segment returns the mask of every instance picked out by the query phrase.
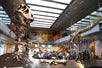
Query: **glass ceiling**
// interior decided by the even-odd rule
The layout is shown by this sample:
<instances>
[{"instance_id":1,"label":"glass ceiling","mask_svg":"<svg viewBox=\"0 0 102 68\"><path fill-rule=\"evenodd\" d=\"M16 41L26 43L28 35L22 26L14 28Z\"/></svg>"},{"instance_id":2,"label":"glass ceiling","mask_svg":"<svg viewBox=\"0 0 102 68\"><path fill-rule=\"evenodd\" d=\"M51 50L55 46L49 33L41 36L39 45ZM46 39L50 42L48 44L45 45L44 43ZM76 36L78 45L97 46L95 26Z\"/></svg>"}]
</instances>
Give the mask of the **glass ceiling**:
<instances>
[{"instance_id":1,"label":"glass ceiling","mask_svg":"<svg viewBox=\"0 0 102 68\"><path fill-rule=\"evenodd\" d=\"M7 14L1 6L0 7L0 21L6 24L10 24L11 21Z\"/></svg>"},{"instance_id":2,"label":"glass ceiling","mask_svg":"<svg viewBox=\"0 0 102 68\"><path fill-rule=\"evenodd\" d=\"M52 25L57 19L63 11L71 1L72 0L26 0L26 2L30 7L34 16L34 21L30 24L32 28L33 27L37 27L46 28L50 28Z\"/></svg>"},{"instance_id":3,"label":"glass ceiling","mask_svg":"<svg viewBox=\"0 0 102 68\"><path fill-rule=\"evenodd\" d=\"M46 28L50 28L52 25L57 19L63 11L68 5L71 1L72 0L26 0L26 2L30 7L30 8L32 11L32 13L34 17L34 21L30 24L32 28L33 27L37 27ZM0 21L1 21L6 24L10 24L11 20L10 19L6 13L0 5Z\"/></svg>"},{"instance_id":4,"label":"glass ceiling","mask_svg":"<svg viewBox=\"0 0 102 68\"><path fill-rule=\"evenodd\" d=\"M79 21L70 27L67 28L67 30L77 30L82 29L82 28L87 26L88 25L92 24L93 22L95 24L96 23L101 19L102 15L102 8L101 6L98 10L93 12L89 15Z\"/></svg>"}]
</instances>

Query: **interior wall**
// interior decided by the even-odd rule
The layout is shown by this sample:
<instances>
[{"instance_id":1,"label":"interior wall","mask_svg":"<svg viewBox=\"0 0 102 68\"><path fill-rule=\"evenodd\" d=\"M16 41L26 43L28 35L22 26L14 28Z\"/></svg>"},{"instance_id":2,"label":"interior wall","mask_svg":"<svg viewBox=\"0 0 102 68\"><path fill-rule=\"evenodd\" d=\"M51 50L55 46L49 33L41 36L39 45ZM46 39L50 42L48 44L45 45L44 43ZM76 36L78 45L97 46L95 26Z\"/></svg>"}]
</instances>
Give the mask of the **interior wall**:
<instances>
[{"instance_id":1,"label":"interior wall","mask_svg":"<svg viewBox=\"0 0 102 68\"><path fill-rule=\"evenodd\" d=\"M32 39L36 41L37 42L41 42L39 43L43 42L52 41L56 40L60 38L60 35L59 34L51 33L47 33L40 32L36 33L36 34L32 36Z\"/></svg>"},{"instance_id":2,"label":"interior wall","mask_svg":"<svg viewBox=\"0 0 102 68\"><path fill-rule=\"evenodd\" d=\"M0 55L3 55L4 48L4 44L1 44L0 42Z\"/></svg>"},{"instance_id":3,"label":"interior wall","mask_svg":"<svg viewBox=\"0 0 102 68\"><path fill-rule=\"evenodd\" d=\"M6 41L7 37L1 33L0 34L0 55L4 54L4 49L5 51L4 47L5 49L5 39Z\"/></svg>"},{"instance_id":4,"label":"interior wall","mask_svg":"<svg viewBox=\"0 0 102 68\"><path fill-rule=\"evenodd\" d=\"M89 48L91 49L91 53L92 51L95 55L95 43L94 38L90 38Z\"/></svg>"},{"instance_id":5,"label":"interior wall","mask_svg":"<svg viewBox=\"0 0 102 68\"><path fill-rule=\"evenodd\" d=\"M102 39L97 39L99 40L95 40L95 54L100 58L102 58Z\"/></svg>"},{"instance_id":6,"label":"interior wall","mask_svg":"<svg viewBox=\"0 0 102 68\"><path fill-rule=\"evenodd\" d=\"M6 54L7 52L8 45L6 44L5 43L3 54Z\"/></svg>"},{"instance_id":7,"label":"interior wall","mask_svg":"<svg viewBox=\"0 0 102 68\"><path fill-rule=\"evenodd\" d=\"M48 40L48 34L44 33L38 33L37 40L39 42L49 41Z\"/></svg>"},{"instance_id":8,"label":"interior wall","mask_svg":"<svg viewBox=\"0 0 102 68\"><path fill-rule=\"evenodd\" d=\"M4 47L4 55L6 53L10 53L14 52L15 47L16 46L12 44L8 44L6 43Z\"/></svg>"},{"instance_id":9,"label":"interior wall","mask_svg":"<svg viewBox=\"0 0 102 68\"><path fill-rule=\"evenodd\" d=\"M60 46L58 45L56 45L52 47L52 51L58 51L60 48Z\"/></svg>"}]
</instances>

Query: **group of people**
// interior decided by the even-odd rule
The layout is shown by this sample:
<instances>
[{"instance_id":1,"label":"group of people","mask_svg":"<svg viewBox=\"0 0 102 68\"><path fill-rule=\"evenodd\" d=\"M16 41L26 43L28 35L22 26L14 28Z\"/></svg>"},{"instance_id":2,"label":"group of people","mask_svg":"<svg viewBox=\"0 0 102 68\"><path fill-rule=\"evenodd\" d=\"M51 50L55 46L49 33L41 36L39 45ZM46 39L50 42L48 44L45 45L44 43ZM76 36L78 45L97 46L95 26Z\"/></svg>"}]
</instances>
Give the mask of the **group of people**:
<instances>
[{"instance_id":1,"label":"group of people","mask_svg":"<svg viewBox=\"0 0 102 68\"><path fill-rule=\"evenodd\" d=\"M52 51L48 52L48 51L40 53L41 52L34 52L34 55L32 57L36 59L54 59L52 58L56 59L60 59L73 60L79 60L88 61L91 57L88 51L86 50L82 52L80 52L77 54L76 52L70 53L72 52L62 52Z\"/></svg>"},{"instance_id":2,"label":"group of people","mask_svg":"<svg viewBox=\"0 0 102 68\"><path fill-rule=\"evenodd\" d=\"M68 59L69 57L69 52L66 52L62 53L64 52L51 51L47 52L49 51L45 51L45 52L40 53L42 52L34 52L34 55L32 56L33 58L42 59L54 59L52 58L59 59Z\"/></svg>"},{"instance_id":3,"label":"group of people","mask_svg":"<svg viewBox=\"0 0 102 68\"><path fill-rule=\"evenodd\" d=\"M82 52L79 52L78 55L76 51L71 51L73 52L69 51L63 52L53 51L49 51L45 50L44 52L38 51L39 52L33 51L32 54L32 58L37 59L59 59L72 60L82 60L86 61L90 59L90 55L88 51L86 50ZM14 54L15 54L14 58L18 61L20 61L24 56L29 58L30 52L30 48L25 44L24 46L23 44L21 48L18 48L18 45L15 46L15 50Z\"/></svg>"}]
</instances>

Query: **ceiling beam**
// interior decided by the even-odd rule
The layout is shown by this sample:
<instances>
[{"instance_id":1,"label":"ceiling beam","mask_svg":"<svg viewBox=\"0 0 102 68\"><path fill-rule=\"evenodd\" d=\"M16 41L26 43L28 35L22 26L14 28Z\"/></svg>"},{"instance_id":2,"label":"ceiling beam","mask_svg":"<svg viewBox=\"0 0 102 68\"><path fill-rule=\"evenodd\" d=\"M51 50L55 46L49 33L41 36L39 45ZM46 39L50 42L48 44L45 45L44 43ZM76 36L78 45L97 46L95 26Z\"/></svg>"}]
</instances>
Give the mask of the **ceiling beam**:
<instances>
[{"instance_id":1,"label":"ceiling beam","mask_svg":"<svg viewBox=\"0 0 102 68\"><path fill-rule=\"evenodd\" d=\"M12 21L9 19L2 19L0 20L7 21Z\"/></svg>"},{"instance_id":2,"label":"ceiling beam","mask_svg":"<svg viewBox=\"0 0 102 68\"><path fill-rule=\"evenodd\" d=\"M0 9L0 11L5 11L2 9Z\"/></svg>"},{"instance_id":3,"label":"ceiling beam","mask_svg":"<svg viewBox=\"0 0 102 68\"><path fill-rule=\"evenodd\" d=\"M85 18L83 19L90 20L94 20L95 21L97 19Z\"/></svg>"},{"instance_id":4,"label":"ceiling beam","mask_svg":"<svg viewBox=\"0 0 102 68\"><path fill-rule=\"evenodd\" d=\"M46 15L39 14L35 14L34 15L40 16L49 17L56 18L58 17Z\"/></svg>"},{"instance_id":5,"label":"ceiling beam","mask_svg":"<svg viewBox=\"0 0 102 68\"><path fill-rule=\"evenodd\" d=\"M81 26L79 24L75 24L72 26Z\"/></svg>"},{"instance_id":6,"label":"ceiling beam","mask_svg":"<svg viewBox=\"0 0 102 68\"><path fill-rule=\"evenodd\" d=\"M84 25L85 24L85 25L90 23L76 23L76 24L80 24Z\"/></svg>"},{"instance_id":7,"label":"ceiling beam","mask_svg":"<svg viewBox=\"0 0 102 68\"><path fill-rule=\"evenodd\" d=\"M0 18L10 18L8 17L0 16Z\"/></svg>"},{"instance_id":8,"label":"ceiling beam","mask_svg":"<svg viewBox=\"0 0 102 68\"><path fill-rule=\"evenodd\" d=\"M36 23L38 24L34 24L35 28L37 26L41 26L45 28L48 27L52 26L50 24L42 23ZM33 25L33 24L31 25L32 27Z\"/></svg>"},{"instance_id":9,"label":"ceiling beam","mask_svg":"<svg viewBox=\"0 0 102 68\"><path fill-rule=\"evenodd\" d=\"M72 25L74 26L83 27L87 25L82 25L84 24L80 25L76 24L77 25Z\"/></svg>"},{"instance_id":10,"label":"ceiling beam","mask_svg":"<svg viewBox=\"0 0 102 68\"><path fill-rule=\"evenodd\" d=\"M83 18L89 20L91 19L89 18Z\"/></svg>"},{"instance_id":11,"label":"ceiling beam","mask_svg":"<svg viewBox=\"0 0 102 68\"><path fill-rule=\"evenodd\" d=\"M60 10L64 10L65 9L58 8L47 6L35 4L27 3L29 5L42 7L54 9Z\"/></svg>"},{"instance_id":12,"label":"ceiling beam","mask_svg":"<svg viewBox=\"0 0 102 68\"><path fill-rule=\"evenodd\" d=\"M65 29L71 26L71 24L73 24L79 21L84 18L88 15L94 11L96 11L98 8L98 4L97 6L98 1L96 0L91 1L89 0L74 0L66 9L56 21L56 23L53 23L55 24L51 26L51 28L55 33L55 31L59 32L65 30L67 30ZM62 21L64 22L61 22Z\"/></svg>"},{"instance_id":13,"label":"ceiling beam","mask_svg":"<svg viewBox=\"0 0 102 68\"><path fill-rule=\"evenodd\" d=\"M0 13L0 14L4 15L8 15L5 13Z\"/></svg>"},{"instance_id":14,"label":"ceiling beam","mask_svg":"<svg viewBox=\"0 0 102 68\"><path fill-rule=\"evenodd\" d=\"M96 17L100 17L102 16L95 15L91 15L90 16Z\"/></svg>"},{"instance_id":15,"label":"ceiling beam","mask_svg":"<svg viewBox=\"0 0 102 68\"><path fill-rule=\"evenodd\" d=\"M44 21L34 20L33 23L34 21L41 22L48 23L52 23L54 22L50 22Z\"/></svg>"},{"instance_id":16,"label":"ceiling beam","mask_svg":"<svg viewBox=\"0 0 102 68\"><path fill-rule=\"evenodd\" d=\"M54 21L56 20L50 19L42 18L34 17L34 19L38 19L47 20Z\"/></svg>"},{"instance_id":17,"label":"ceiling beam","mask_svg":"<svg viewBox=\"0 0 102 68\"><path fill-rule=\"evenodd\" d=\"M33 9L30 10L35 11L47 13L56 14L60 14L60 13L48 11L39 10Z\"/></svg>"},{"instance_id":18,"label":"ceiling beam","mask_svg":"<svg viewBox=\"0 0 102 68\"><path fill-rule=\"evenodd\" d=\"M83 20L80 22L89 22L91 21L87 21Z\"/></svg>"},{"instance_id":19,"label":"ceiling beam","mask_svg":"<svg viewBox=\"0 0 102 68\"><path fill-rule=\"evenodd\" d=\"M101 11L99 10L96 11L102 13L102 9Z\"/></svg>"},{"instance_id":20,"label":"ceiling beam","mask_svg":"<svg viewBox=\"0 0 102 68\"><path fill-rule=\"evenodd\" d=\"M42 0L45 1L56 3L64 5L69 5L67 3L57 2L59 1L47 0Z\"/></svg>"}]
</instances>

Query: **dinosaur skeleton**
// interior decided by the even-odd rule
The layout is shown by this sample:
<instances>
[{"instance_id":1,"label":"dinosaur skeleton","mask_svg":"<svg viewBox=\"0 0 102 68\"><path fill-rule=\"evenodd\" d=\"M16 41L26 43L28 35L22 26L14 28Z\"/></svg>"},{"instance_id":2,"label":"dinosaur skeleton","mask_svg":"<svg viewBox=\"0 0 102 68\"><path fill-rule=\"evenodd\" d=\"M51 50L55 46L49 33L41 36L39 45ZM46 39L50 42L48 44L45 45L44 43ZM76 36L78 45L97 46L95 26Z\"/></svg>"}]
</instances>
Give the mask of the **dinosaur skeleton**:
<instances>
[{"instance_id":1,"label":"dinosaur skeleton","mask_svg":"<svg viewBox=\"0 0 102 68\"><path fill-rule=\"evenodd\" d=\"M25 4L22 4L19 6L18 7L15 11L12 17L11 18L11 22L10 26L13 32L16 34L17 38L18 39L26 36L28 34L24 34L28 32L26 32L27 30L25 29L27 29L29 25L33 20L34 19L30 9L30 7Z\"/></svg>"},{"instance_id":2,"label":"dinosaur skeleton","mask_svg":"<svg viewBox=\"0 0 102 68\"><path fill-rule=\"evenodd\" d=\"M21 4L17 9L17 12L23 13L21 14L27 19L25 20L29 20L31 23L33 20L33 15L32 14L29 6L25 4Z\"/></svg>"},{"instance_id":3,"label":"dinosaur skeleton","mask_svg":"<svg viewBox=\"0 0 102 68\"><path fill-rule=\"evenodd\" d=\"M86 30L90 28L95 24L91 23L89 24L85 27L81 29L76 31L76 32L72 34L72 36L70 40L70 43L78 45L80 44L81 33Z\"/></svg>"},{"instance_id":4,"label":"dinosaur skeleton","mask_svg":"<svg viewBox=\"0 0 102 68\"><path fill-rule=\"evenodd\" d=\"M79 47L81 40L80 41L81 37L81 33L86 30L90 28L94 25L96 24L91 23L89 24L85 27L84 28L79 30L74 33L69 41L72 46L71 47L71 52L73 52L73 47L77 48L76 49L76 50L75 53L76 51L76 56L75 60L77 61L79 58L80 46Z\"/></svg>"}]
</instances>

